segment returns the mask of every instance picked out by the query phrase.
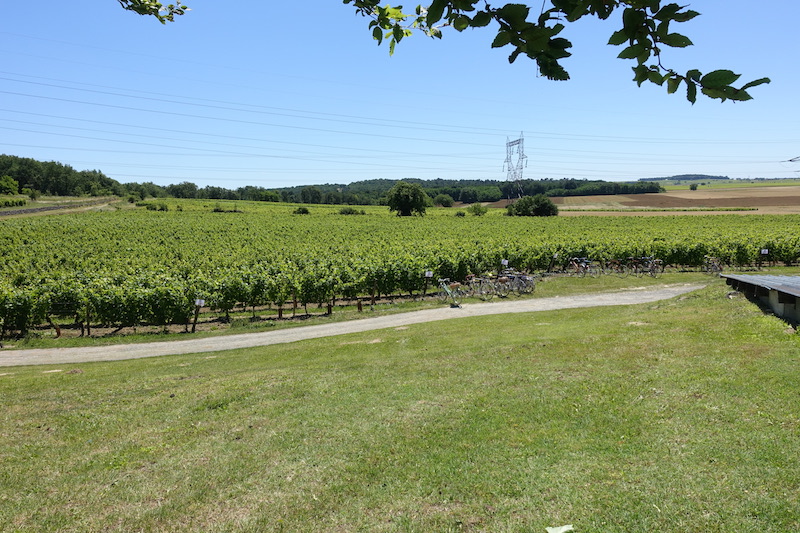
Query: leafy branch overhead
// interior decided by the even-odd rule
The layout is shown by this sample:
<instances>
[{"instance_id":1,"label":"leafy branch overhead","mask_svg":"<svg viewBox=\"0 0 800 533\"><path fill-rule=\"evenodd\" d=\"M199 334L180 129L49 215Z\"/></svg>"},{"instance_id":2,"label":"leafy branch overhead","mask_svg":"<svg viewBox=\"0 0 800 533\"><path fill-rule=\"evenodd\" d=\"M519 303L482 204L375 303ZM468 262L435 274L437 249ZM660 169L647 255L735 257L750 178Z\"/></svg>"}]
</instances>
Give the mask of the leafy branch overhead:
<instances>
[{"instance_id":1,"label":"leafy branch overhead","mask_svg":"<svg viewBox=\"0 0 800 533\"><path fill-rule=\"evenodd\" d=\"M161 2L149 0L117 0L123 8L137 13L141 15L147 15L156 17L162 24L174 21L175 15L184 15L189 9L186 5L162 4Z\"/></svg>"},{"instance_id":2,"label":"leafy branch overhead","mask_svg":"<svg viewBox=\"0 0 800 533\"><path fill-rule=\"evenodd\" d=\"M734 88L741 75L722 69L704 74L694 68L682 75L662 64L662 53L665 47L682 48L693 45L689 38L670 29L671 24L687 22L700 14L675 3L663 5L660 0L548 0L550 7L536 16L528 5L510 3L494 9L484 0L435 0L427 6L417 6L414 15L403 13L402 6L378 6L379 0L342 0L346 4L353 4L357 12L371 19L369 24L378 43L388 39L391 53L399 42L416 30L435 38L441 38L443 27L451 27L460 32L470 28L488 27L493 21L498 27L492 44L493 48L512 47L508 62L514 62L521 54L535 61L541 74L551 80L569 80L569 75L560 61L570 56L571 41L559 36L568 24L588 15L603 20L609 19L612 14L621 12L622 28L613 33L607 44L625 46L618 58L634 60L634 80L639 86L646 81L666 86L668 93L675 93L684 83L688 101L695 103L698 90L713 99L742 101L753 99L746 90L771 81L765 77Z\"/></svg>"},{"instance_id":3,"label":"leafy branch overhead","mask_svg":"<svg viewBox=\"0 0 800 533\"><path fill-rule=\"evenodd\" d=\"M661 54L666 47L683 48L693 45L689 38L672 30L671 25L691 20L700 14L676 3L662 4L661 0L546 0L537 16L527 4L510 3L494 9L486 0L433 0L427 5L418 5L413 14L405 13L402 5L379 5L381 0L343 0L343 4L352 4L358 14L368 17L373 37L379 44L387 39L391 55L400 41L416 32L421 32L433 38L442 38L442 28L451 27L460 33L469 28L484 28L494 23L498 30L491 44L493 48L511 47L509 62L514 62L521 54L535 61L540 73L550 80L568 80L570 76L560 61L570 56L571 42L560 35L568 24L590 15L605 20L621 12L621 28L610 36L608 44L625 47L617 57L635 61L633 80L640 86L646 81L666 87L669 94L675 93L684 84L689 102L696 102L698 91L712 99L743 101L753 99L748 92L750 88L770 82L769 78L762 78L734 87L741 76L723 68L705 74L694 68L682 74L664 65ZM163 23L174 20L175 15L182 15L190 8L181 4L165 4L151 0L118 0L123 8L145 15L155 16Z\"/></svg>"}]
</instances>

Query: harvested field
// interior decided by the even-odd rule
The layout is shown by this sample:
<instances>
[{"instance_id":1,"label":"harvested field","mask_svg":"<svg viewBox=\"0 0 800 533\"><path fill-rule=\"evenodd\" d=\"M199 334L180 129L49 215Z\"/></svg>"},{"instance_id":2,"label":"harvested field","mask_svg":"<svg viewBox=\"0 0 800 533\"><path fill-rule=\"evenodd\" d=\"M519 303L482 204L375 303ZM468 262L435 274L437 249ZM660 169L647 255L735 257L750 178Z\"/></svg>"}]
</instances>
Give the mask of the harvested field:
<instances>
[{"instance_id":1,"label":"harvested field","mask_svg":"<svg viewBox=\"0 0 800 533\"><path fill-rule=\"evenodd\" d=\"M573 216L588 212L594 215L654 215L683 214L800 214L800 186L786 186L784 187L749 187L745 188L682 190L651 194L631 195L572 197L557 197L553 199L563 215ZM653 212L642 211L647 209L662 210Z\"/></svg>"}]
</instances>

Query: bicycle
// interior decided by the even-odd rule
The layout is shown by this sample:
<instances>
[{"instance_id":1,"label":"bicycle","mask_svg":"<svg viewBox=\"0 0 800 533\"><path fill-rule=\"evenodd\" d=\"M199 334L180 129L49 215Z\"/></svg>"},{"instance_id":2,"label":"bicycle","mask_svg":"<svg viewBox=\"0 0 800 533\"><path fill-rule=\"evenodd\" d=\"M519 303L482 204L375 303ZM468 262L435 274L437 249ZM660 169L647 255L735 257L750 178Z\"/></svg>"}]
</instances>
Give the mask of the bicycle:
<instances>
[{"instance_id":1,"label":"bicycle","mask_svg":"<svg viewBox=\"0 0 800 533\"><path fill-rule=\"evenodd\" d=\"M496 294L500 297L507 297L512 291L519 295L530 294L534 292L536 282L535 277L509 269L502 271L500 276L494 282L494 287Z\"/></svg>"},{"instance_id":2,"label":"bicycle","mask_svg":"<svg viewBox=\"0 0 800 533\"><path fill-rule=\"evenodd\" d=\"M569 262L568 268L570 273L584 278L587 274L594 278L598 277L600 273L600 270L594 262L584 257L572 257Z\"/></svg>"},{"instance_id":3,"label":"bicycle","mask_svg":"<svg viewBox=\"0 0 800 533\"><path fill-rule=\"evenodd\" d=\"M476 295L483 301L488 301L493 298L497 291L495 284L492 280L484 277L475 278L474 282L474 290Z\"/></svg>"},{"instance_id":4,"label":"bicycle","mask_svg":"<svg viewBox=\"0 0 800 533\"><path fill-rule=\"evenodd\" d=\"M627 264L624 260L617 259L613 259L606 262L603 268L604 273L610 275L615 275L618 277L623 278L630 275L630 270Z\"/></svg>"},{"instance_id":5,"label":"bicycle","mask_svg":"<svg viewBox=\"0 0 800 533\"><path fill-rule=\"evenodd\" d=\"M494 280L493 279L493 284L495 291L495 293L498 297L503 298L507 297L511 290L511 280L509 276L505 275L501 275Z\"/></svg>"},{"instance_id":6,"label":"bicycle","mask_svg":"<svg viewBox=\"0 0 800 533\"><path fill-rule=\"evenodd\" d=\"M519 295L532 294L535 290L535 284L536 286L535 277L519 273L514 273L509 276L511 279L511 289L515 291Z\"/></svg>"},{"instance_id":7,"label":"bicycle","mask_svg":"<svg viewBox=\"0 0 800 533\"><path fill-rule=\"evenodd\" d=\"M439 291L437 297L442 304L450 301L450 307L460 307L464 294L461 283L457 282L450 282L450 278L439 278L438 282L439 284Z\"/></svg>"},{"instance_id":8,"label":"bicycle","mask_svg":"<svg viewBox=\"0 0 800 533\"><path fill-rule=\"evenodd\" d=\"M489 279L471 274L469 274L465 282L461 287L462 296L469 298L476 296L482 300L485 301L491 300L496 291L493 282Z\"/></svg>"},{"instance_id":9,"label":"bicycle","mask_svg":"<svg viewBox=\"0 0 800 533\"><path fill-rule=\"evenodd\" d=\"M706 274L719 276L723 269L720 259L712 256L706 255L704 258L704 264L703 269Z\"/></svg>"},{"instance_id":10,"label":"bicycle","mask_svg":"<svg viewBox=\"0 0 800 533\"><path fill-rule=\"evenodd\" d=\"M629 263L632 273L638 277L642 277L646 274L652 276L650 277L659 278L663 274L664 268L662 261L652 256L644 256L637 258L629 257Z\"/></svg>"}]
</instances>

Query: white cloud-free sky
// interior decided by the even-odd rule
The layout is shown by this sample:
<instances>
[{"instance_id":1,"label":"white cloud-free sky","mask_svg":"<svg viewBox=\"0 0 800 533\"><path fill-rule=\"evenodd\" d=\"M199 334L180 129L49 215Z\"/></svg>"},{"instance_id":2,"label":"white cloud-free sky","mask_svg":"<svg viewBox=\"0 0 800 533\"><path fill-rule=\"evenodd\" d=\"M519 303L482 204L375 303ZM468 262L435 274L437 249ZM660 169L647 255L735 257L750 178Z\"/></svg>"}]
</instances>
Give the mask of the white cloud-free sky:
<instances>
[{"instance_id":1,"label":"white cloud-free sky","mask_svg":"<svg viewBox=\"0 0 800 533\"><path fill-rule=\"evenodd\" d=\"M556 83L537 76L534 63L524 58L508 64L509 49L490 49L495 29L445 31L442 41L416 35L401 42L391 58L386 44L377 47L364 20L340 0L214 2L191 0L192 11L168 25L122 10L115 0L72 0L57 2L1 2L0 54L0 153L57 161L82 169L98 169L120 182L192 183L233 188L248 185L275 187L386 178L505 179L506 142L524 134L527 178L574 178L623 180L697 173L743 178L799 177L800 164L786 161L800 155L800 71L796 64L800 2L789 0L760 3L743 0L698 0L689 5L703 16L671 28L690 37L696 46L667 50L663 62L676 70L728 68L742 75L740 83L767 76L773 83L752 89L753 101L733 104L700 97L693 107L682 89L675 96L650 83L638 88L632 80L631 62L615 59L621 48L605 45L620 19L569 24L563 36L573 41L573 56L563 62L573 79Z\"/></svg>"}]
</instances>

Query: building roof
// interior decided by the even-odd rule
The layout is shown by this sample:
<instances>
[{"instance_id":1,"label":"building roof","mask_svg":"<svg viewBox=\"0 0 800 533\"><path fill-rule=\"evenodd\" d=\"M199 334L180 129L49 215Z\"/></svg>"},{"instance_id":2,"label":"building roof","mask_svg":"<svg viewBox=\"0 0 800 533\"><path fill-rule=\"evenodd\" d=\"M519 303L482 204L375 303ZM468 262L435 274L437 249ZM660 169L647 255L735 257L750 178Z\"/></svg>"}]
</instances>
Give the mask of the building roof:
<instances>
[{"instance_id":1,"label":"building roof","mask_svg":"<svg viewBox=\"0 0 800 533\"><path fill-rule=\"evenodd\" d=\"M772 290L776 290L796 297L800 297L800 276L768 275L737 275L721 274L721 277L738 281Z\"/></svg>"}]
</instances>

